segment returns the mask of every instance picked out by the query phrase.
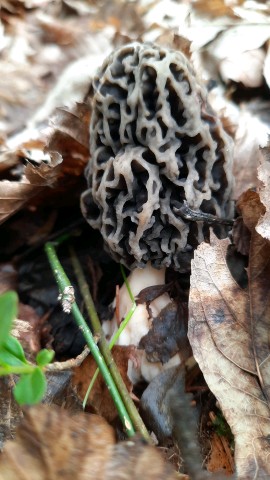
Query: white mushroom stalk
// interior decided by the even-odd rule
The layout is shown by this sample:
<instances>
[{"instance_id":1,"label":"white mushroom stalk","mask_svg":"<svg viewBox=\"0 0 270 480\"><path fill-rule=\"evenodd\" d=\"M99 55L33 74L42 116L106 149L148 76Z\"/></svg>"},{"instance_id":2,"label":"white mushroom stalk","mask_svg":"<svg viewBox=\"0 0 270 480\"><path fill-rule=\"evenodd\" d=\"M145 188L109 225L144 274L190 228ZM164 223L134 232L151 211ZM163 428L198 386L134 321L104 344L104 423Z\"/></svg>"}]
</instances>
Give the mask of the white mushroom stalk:
<instances>
[{"instance_id":1,"label":"white mushroom stalk","mask_svg":"<svg viewBox=\"0 0 270 480\"><path fill-rule=\"evenodd\" d=\"M171 299L168 293L164 293L151 302L148 308L145 303L137 305L131 318L117 341L117 345L132 345L137 347L142 337L147 334L151 326L153 319L158 316L162 309L170 303ZM136 268L132 271L127 280L132 293L135 299L144 288L165 284L165 268L159 269L153 268L149 262L145 269ZM141 380L145 380L149 382L164 368L161 362L148 362L144 350L135 350L133 356L129 362L128 371L128 376L134 385ZM116 299L113 304L114 308L118 301L117 315L116 311L112 320L103 323L103 328L107 338L110 339L114 336L119 326L119 321L123 320L129 312L132 306L132 300L125 284L120 289ZM165 368L181 363L179 355L175 355L169 363L168 361Z\"/></svg>"}]
</instances>

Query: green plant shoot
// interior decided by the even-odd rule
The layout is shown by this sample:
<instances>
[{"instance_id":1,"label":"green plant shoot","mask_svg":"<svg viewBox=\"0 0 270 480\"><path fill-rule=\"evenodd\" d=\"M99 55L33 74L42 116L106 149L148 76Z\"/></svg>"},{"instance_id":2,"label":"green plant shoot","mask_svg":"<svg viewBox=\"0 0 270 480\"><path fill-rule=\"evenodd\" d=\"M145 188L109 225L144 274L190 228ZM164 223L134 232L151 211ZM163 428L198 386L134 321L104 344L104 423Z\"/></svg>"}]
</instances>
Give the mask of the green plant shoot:
<instances>
[{"instance_id":1,"label":"green plant shoot","mask_svg":"<svg viewBox=\"0 0 270 480\"><path fill-rule=\"evenodd\" d=\"M34 365L27 360L22 346L18 340L11 334L12 325L17 316L18 306L18 297L15 291L10 291L0 295L0 376L13 374L21 376L14 388L13 393L16 400L20 405L26 404L29 405L37 403L41 401L46 391L47 385L46 377L44 371L45 367L53 360L54 352L46 349L39 351L36 357L36 364Z\"/></svg>"}]
</instances>

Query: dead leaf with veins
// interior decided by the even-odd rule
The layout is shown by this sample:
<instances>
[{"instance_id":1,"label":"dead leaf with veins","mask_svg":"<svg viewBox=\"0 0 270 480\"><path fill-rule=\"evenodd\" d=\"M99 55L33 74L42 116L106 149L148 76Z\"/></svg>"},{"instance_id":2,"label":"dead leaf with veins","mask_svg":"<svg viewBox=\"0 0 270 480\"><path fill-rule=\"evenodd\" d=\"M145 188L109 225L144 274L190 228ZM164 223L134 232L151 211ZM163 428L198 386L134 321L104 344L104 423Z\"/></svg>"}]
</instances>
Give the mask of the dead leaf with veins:
<instances>
[{"instance_id":1,"label":"dead leaf with veins","mask_svg":"<svg viewBox=\"0 0 270 480\"><path fill-rule=\"evenodd\" d=\"M222 78L225 83L232 81L239 83L241 82L245 87L252 88L260 87L263 83L263 71L265 59L265 54L263 48L256 49L242 52L238 54L234 55L233 54L229 57L221 61L220 66L220 73Z\"/></svg>"},{"instance_id":2,"label":"dead leaf with veins","mask_svg":"<svg viewBox=\"0 0 270 480\"><path fill-rule=\"evenodd\" d=\"M237 126L234 139L234 164L233 171L235 179L234 198L238 198L241 193L250 188L256 187L257 183L257 171L261 158L260 146L265 146L270 132L268 124L263 122L257 114L254 114L244 106L242 106L237 120ZM260 108L258 104L253 106L258 109Z\"/></svg>"},{"instance_id":3,"label":"dead leaf with veins","mask_svg":"<svg viewBox=\"0 0 270 480\"><path fill-rule=\"evenodd\" d=\"M102 478L104 467L102 460L108 455L114 442L114 435L112 430L101 417L79 414L73 417L68 415L65 410L46 406L42 406L28 409L24 412L24 419L20 427L17 431L16 442L7 443L0 461L0 480L7 480L23 479L25 474L29 479L38 480L53 480L60 477L66 479L85 478L87 470L98 478Z\"/></svg>"},{"instance_id":4,"label":"dead leaf with veins","mask_svg":"<svg viewBox=\"0 0 270 480\"><path fill-rule=\"evenodd\" d=\"M258 168L259 190L258 188L260 199L266 210L262 217L260 218L256 227L256 231L263 237L268 240L270 240L270 145L266 146L260 150L261 156L260 166Z\"/></svg>"},{"instance_id":5,"label":"dead leaf with veins","mask_svg":"<svg viewBox=\"0 0 270 480\"><path fill-rule=\"evenodd\" d=\"M104 417L108 422L112 422L116 418L118 414L108 389L101 374L99 374L95 382L87 399L87 404L88 411L96 413ZM91 381L97 369L97 365L91 354L84 359L80 366L75 367L73 370L72 386L76 394L82 402L84 399ZM112 351L115 363L129 391L132 392L132 385L127 375L128 361L131 356L132 350L131 346L121 346L115 345Z\"/></svg>"},{"instance_id":6,"label":"dead leaf with veins","mask_svg":"<svg viewBox=\"0 0 270 480\"><path fill-rule=\"evenodd\" d=\"M102 417L80 413L72 416L66 410L51 406L40 405L25 410L23 420L17 431L16 440L7 442L3 453L0 458L0 480L22 480L26 477L30 480L55 480L61 478L65 480L86 480L112 480L116 478L123 478L130 480L137 478L147 478L147 480L178 480L186 478L186 475L177 474L170 465L166 463L155 447L148 445L137 436L128 441L115 444L115 438L113 430Z\"/></svg>"},{"instance_id":7,"label":"dead leaf with veins","mask_svg":"<svg viewBox=\"0 0 270 480\"><path fill-rule=\"evenodd\" d=\"M88 127L90 116L90 110L87 105L78 103L71 110L65 109L58 109L54 117L50 135L44 150L44 143L36 141L28 144L23 144L13 153L14 157L10 155L10 160L20 167L20 178L12 181L8 179L0 181L0 198L1 202L0 215L0 223L3 222L19 210L34 201L35 208L41 199L43 204L49 202L52 196L54 202L56 197L69 200L67 195L63 196L68 190L76 196L80 194L80 182L84 182L82 175L89 156L88 143ZM8 152L5 152L3 159L8 158ZM25 149L24 145L30 147ZM23 158L26 165L22 163Z\"/></svg>"},{"instance_id":8,"label":"dead leaf with veins","mask_svg":"<svg viewBox=\"0 0 270 480\"><path fill-rule=\"evenodd\" d=\"M224 473L229 476L233 475L234 469L234 464L228 440L226 437L218 435L217 433L213 432L210 439L211 445L211 450L207 462L207 470L210 472L219 472L221 466Z\"/></svg>"},{"instance_id":9,"label":"dead leaf with veins","mask_svg":"<svg viewBox=\"0 0 270 480\"><path fill-rule=\"evenodd\" d=\"M232 8L236 5L242 5L244 2L244 0L240 0L236 2L231 2L227 2L223 0L197 0L194 4L194 9L203 15L206 15L212 18L227 16L230 17L235 18L235 14Z\"/></svg>"},{"instance_id":10,"label":"dead leaf with veins","mask_svg":"<svg viewBox=\"0 0 270 480\"><path fill-rule=\"evenodd\" d=\"M19 210L42 192L45 188L49 188L56 181L62 160L60 155L56 152L53 152L50 158L50 162L49 166L46 159L42 160L39 166L29 164L25 167L23 167L24 172L19 181L2 180L0 183L0 191L1 189L0 197L1 201L0 216L0 224Z\"/></svg>"},{"instance_id":11,"label":"dead leaf with veins","mask_svg":"<svg viewBox=\"0 0 270 480\"><path fill-rule=\"evenodd\" d=\"M269 88L270 86L270 42L268 39L267 51L264 66L264 77L266 82Z\"/></svg>"},{"instance_id":12,"label":"dead leaf with veins","mask_svg":"<svg viewBox=\"0 0 270 480\"><path fill-rule=\"evenodd\" d=\"M147 334L141 338L138 348L145 350L146 357L149 362L160 362L163 364L167 363L173 356L179 353L180 357L183 362L187 360L191 355L190 348L186 335L187 329L187 309L185 303L181 304L171 300L159 313L153 320L150 329Z\"/></svg>"},{"instance_id":13,"label":"dead leaf with veins","mask_svg":"<svg viewBox=\"0 0 270 480\"><path fill-rule=\"evenodd\" d=\"M269 478L270 472L269 458L270 450L270 410L268 400L270 381L268 372L269 352L268 337L270 317L269 282L270 251L268 242L262 240L256 232L251 235L249 278L249 291L240 288L231 275L226 262L226 256L229 240L219 240L212 234L210 244L202 243L195 253L192 263L191 285L189 305L190 316L189 323L189 337L195 358L198 362L207 383L217 399L224 415L235 437L235 460L239 479L258 479ZM250 212L254 212L247 201L246 205ZM257 222L253 218L253 231ZM242 210L244 221L246 216ZM258 207L256 211L258 217Z\"/></svg>"},{"instance_id":14,"label":"dead leaf with veins","mask_svg":"<svg viewBox=\"0 0 270 480\"><path fill-rule=\"evenodd\" d=\"M249 297L250 303L251 325L252 342L259 381L265 397L270 405L270 359L269 338L270 316L270 290L269 286L270 270L270 243L268 239L261 236L257 231L257 226L258 220L265 214L265 208L256 192L250 191L242 195L236 204L241 213L245 224L251 233L248 274L249 276ZM265 228L268 235L270 234L270 226Z\"/></svg>"}]
</instances>

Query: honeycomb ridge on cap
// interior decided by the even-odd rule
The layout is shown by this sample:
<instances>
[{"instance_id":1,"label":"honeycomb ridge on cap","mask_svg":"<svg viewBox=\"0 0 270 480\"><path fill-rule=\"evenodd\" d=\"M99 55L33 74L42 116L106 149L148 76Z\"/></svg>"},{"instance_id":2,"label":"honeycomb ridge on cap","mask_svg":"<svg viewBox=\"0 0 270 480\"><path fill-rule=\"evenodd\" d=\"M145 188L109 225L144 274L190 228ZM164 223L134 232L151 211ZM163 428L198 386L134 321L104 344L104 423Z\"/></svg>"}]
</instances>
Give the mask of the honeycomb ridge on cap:
<instances>
[{"instance_id":1,"label":"honeycomb ridge on cap","mask_svg":"<svg viewBox=\"0 0 270 480\"><path fill-rule=\"evenodd\" d=\"M91 156L86 172L88 188L82 195L82 211L90 225L101 231L107 249L113 258L131 268L144 266L150 261L154 267L170 266L179 271L187 270L195 247L204 240L209 239L209 226L202 222L190 222L176 214L185 199L190 208L222 217L230 217L232 213L231 193L233 184L232 167L232 142L207 102L207 92L197 79L191 64L181 52L150 44L132 43L118 49L110 54L96 74L93 83L94 90L93 107L90 129L90 150ZM221 237L226 235L225 227L217 226L214 232Z\"/></svg>"}]
</instances>

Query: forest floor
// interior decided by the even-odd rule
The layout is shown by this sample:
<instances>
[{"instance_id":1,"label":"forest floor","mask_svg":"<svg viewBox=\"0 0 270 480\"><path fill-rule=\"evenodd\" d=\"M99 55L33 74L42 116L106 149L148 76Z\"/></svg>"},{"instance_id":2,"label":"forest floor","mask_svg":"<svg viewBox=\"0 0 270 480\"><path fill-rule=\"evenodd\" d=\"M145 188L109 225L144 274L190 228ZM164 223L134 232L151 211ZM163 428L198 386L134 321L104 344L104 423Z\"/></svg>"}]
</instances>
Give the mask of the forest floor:
<instances>
[{"instance_id":1,"label":"forest floor","mask_svg":"<svg viewBox=\"0 0 270 480\"><path fill-rule=\"evenodd\" d=\"M182 478L203 479L210 472L219 479L218 473L244 479L270 478L270 364L269 328L270 324L270 154L268 142L270 127L270 1L180 0L89 1L85 0L0 0L0 316L0 450L0 480L72 478L152 478ZM208 90L208 100L234 142L233 162L235 221L227 239L220 240L213 235L196 249L190 273L181 273L168 269L165 286L153 286L131 294L128 308L142 308L149 319L149 331L140 345L132 340L113 347L113 356L129 393L147 428L146 443L135 435L132 446L126 439L133 433L125 426L100 373L87 399L85 411L98 416L84 415L82 404L97 366L92 356L85 348L85 335L71 314L64 311L57 284L44 247L58 243L57 254L74 290L77 305L90 326L83 289L78 281L86 279L101 323L114 318L121 322L119 287L124 283L125 273L104 249L102 235L84 221L80 207L80 196L87 187L84 172L89 159L89 123L91 118L92 78L110 52L131 41L150 42L184 52L193 64L197 74ZM128 375L128 365L140 366L142 350L156 367L158 374L150 383L145 375L135 382ZM25 352L11 350L7 353L5 318L12 316L12 298L3 295L11 291L16 292L12 334L18 338ZM42 380L26 377L21 402L14 399L13 390L19 378L21 363L36 368ZM162 295L169 295L170 307L152 318L149 304ZM43 349L54 350L54 361L44 367L38 354ZM47 386L41 405L28 408L19 403L38 403L44 372ZM167 370L162 367L176 354L178 366ZM74 268L74 257L83 269L85 279ZM11 309L4 309L4 300L10 301ZM16 375L8 375L7 364ZM99 345L100 333L93 338ZM30 401L27 392L36 399Z\"/></svg>"}]
</instances>

